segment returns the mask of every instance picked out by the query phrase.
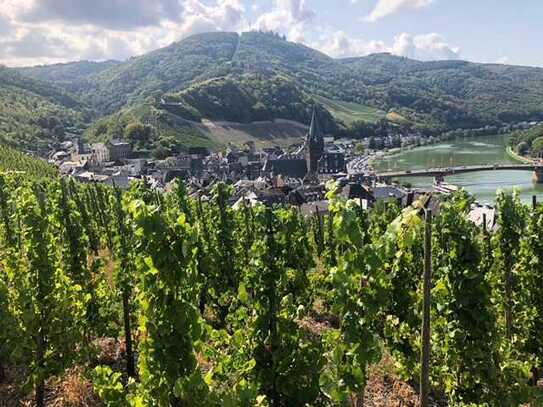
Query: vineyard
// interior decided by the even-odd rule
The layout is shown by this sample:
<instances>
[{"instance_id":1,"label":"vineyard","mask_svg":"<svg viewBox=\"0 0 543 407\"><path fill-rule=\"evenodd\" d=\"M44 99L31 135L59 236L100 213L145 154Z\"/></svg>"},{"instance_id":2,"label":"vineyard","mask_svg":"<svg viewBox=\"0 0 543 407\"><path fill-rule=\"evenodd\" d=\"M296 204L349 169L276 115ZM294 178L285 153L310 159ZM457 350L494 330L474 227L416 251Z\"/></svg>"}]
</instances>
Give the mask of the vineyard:
<instances>
[{"instance_id":1,"label":"vineyard","mask_svg":"<svg viewBox=\"0 0 543 407\"><path fill-rule=\"evenodd\" d=\"M369 371L384 358L391 359L397 374L416 389L428 366L431 405L468 406L536 406L543 402L537 382L543 355L543 206L525 207L515 195L499 194L497 228L477 227L466 218L472 201L463 191L443 201L432 219L421 201L402 211L391 203L366 212L353 201L344 201L330 185L330 213L305 216L295 207L267 208L263 206L231 208L231 187L218 183L210 196L190 196L181 182L170 193L160 194L137 182L124 192L96 184L81 185L63 178L37 182L15 174L0 176L0 389L10 388L10 396L0 401L6 405L50 405L52 387L63 377L77 371L89 387L87 406L364 406ZM424 295L425 257L431 259L432 279L430 301ZM104 357L104 342L117 343L120 357ZM422 328L425 308L431 317L431 331L424 341ZM422 344L429 344L428 365L421 365Z\"/></svg>"},{"instance_id":2,"label":"vineyard","mask_svg":"<svg viewBox=\"0 0 543 407\"><path fill-rule=\"evenodd\" d=\"M58 171L55 167L40 159L33 157L0 143L0 172L5 172L14 171L23 173L33 178L52 178L58 176Z\"/></svg>"}]
</instances>

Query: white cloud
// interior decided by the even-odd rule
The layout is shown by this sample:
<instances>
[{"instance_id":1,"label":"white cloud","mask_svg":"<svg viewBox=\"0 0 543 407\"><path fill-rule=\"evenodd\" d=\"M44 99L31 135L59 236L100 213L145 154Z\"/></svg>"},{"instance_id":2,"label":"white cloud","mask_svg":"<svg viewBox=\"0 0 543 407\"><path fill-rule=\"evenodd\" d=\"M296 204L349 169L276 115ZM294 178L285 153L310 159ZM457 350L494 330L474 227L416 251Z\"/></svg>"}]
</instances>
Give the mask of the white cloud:
<instances>
[{"instance_id":1,"label":"white cloud","mask_svg":"<svg viewBox=\"0 0 543 407\"><path fill-rule=\"evenodd\" d=\"M415 47L415 58L426 60L438 60L443 59L447 60L452 59L460 59L460 48L456 46L452 46L446 42L446 40L440 35L436 33L430 33L423 35L418 35L413 38L413 43Z\"/></svg>"},{"instance_id":2,"label":"white cloud","mask_svg":"<svg viewBox=\"0 0 543 407\"><path fill-rule=\"evenodd\" d=\"M240 31L244 10L242 0L80 0L70 1L71 6L61 10L56 7L43 8L45 4L64 4L67 0L30 0L0 0L0 63L12 66L62 62L80 59L125 59L164 46L193 34L210 31ZM124 3L130 3L123 17L118 17L124 12L114 9ZM88 15L85 10L92 5L96 8Z\"/></svg>"},{"instance_id":3,"label":"white cloud","mask_svg":"<svg viewBox=\"0 0 543 407\"><path fill-rule=\"evenodd\" d=\"M57 7L43 8L48 4L64 4L69 0L0 0L0 63L12 66L62 62L81 59L101 60L106 59L124 59L162 47L193 34L211 31L240 31L245 22L244 17L245 9L243 0L109 0L70 0L71 8L61 10ZM314 10L309 7L306 0L274 0L271 9L258 8L262 11L251 28L284 33L291 41L303 42L335 57L357 56L380 52L386 52L418 59L453 59L459 57L459 48L450 45L441 35L433 33L421 35L399 34L391 43L348 36L345 32L320 26ZM120 16L108 15L105 9L106 1L112 8L111 14L118 14L115 8L129 1L133 9L124 16L124 22L116 26L113 21ZM395 1L396 6L400 3L421 4L432 0ZM83 12L92 3L97 9L89 14Z\"/></svg>"},{"instance_id":4,"label":"white cloud","mask_svg":"<svg viewBox=\"0 0 543 407\"><path fill-rule=\"evenodd\" d=\"M315 43L314 46L329 55L335 57L347 57L367 55L368 54L382 52L387 52L387 48L383 42L379 41L367 41L355 38L350 38L347 34L342 31L337 31L337 32L326 35L326 40Z\"/></svg>"},{"instance_id":5,"label":"white cloud","mask_svg":"<svg viewBox=\"0 0 543 407\"><path fill-rule=\"evenodd\" d=\"M198 0L185 0L185 11L183 15L183 23L180 29L183 36L202 32L222 30L237 30L242 20L242 15L244 10L243 6L239 0L225 0L219 1L211 7Z\"/></svg>"},{"instance_id":6,"label":"white cloud","mask_svg":"<svg viewBox=\"0 0 543 407\"><path fill-rule=\"evenodd\" d=\"M163 20L179 21L184 6L177 0L163 0L159 1L139 0L35 0L19 13L19 20L33 22L60 21L66 24L73 25L90 24L114 30L123 30L149 26L158 26Z\"/></svg>"},{"instance_id":7,"label":"white cloud","mask_svg":"<svg viewBox=\"0 0 543 407\"><path fill-rule=\"evenodd\" d=\"M414 36L407 33L402 33L396 36L392 44L388 45L382 41L368 41L358 38L351 38L341 30L327 34L325 39L314 44L313 45L329 55L336 57L350 57L367 55L373 53L386 52L394 55L407 57L422 60L432 60L455 59L460 58L460 48L449 45L442 36L436 33L432 33Z\"/></svg>"},{"instance_id":8,"label":"white cloud","mask_svg":"<svg viewBox=\"0 0 543 407\"><path fill-rule=\"evenodd\" d=\"M19 37L16 39L4 42L2 51L9 55L16 55L21 58L52 57L62 57L66 53L74 50L70 47L66 47L64 43L58 38L50 38L40 32L22 30Z\"/></svg>"},{"instance_id":9,"label":"white cloud","mask_svg":"<svg viewBox=\"0 0 543 407\"><path fill-rule=\"evenodd\" d=\"M406 9L417 9L426 7L432 4L435 0L379 0L369 15L364 19L367 21L374 22L382 18Z\"/></svg>"},{"instance_id":10,"label":"white cloud","mask_svg":"<svg viewBox=\"0 0 543 407\"><path fill-rule=\"evenodd\" d=\"M315 17L316 13L308 7L305 0L274 0L274 6L272 10L259 16L253 28L265 31L273 31L286 34L290 40L301 42L305 39L305 33L307 28L307 24Z\"/></svg>"}]
</instances>

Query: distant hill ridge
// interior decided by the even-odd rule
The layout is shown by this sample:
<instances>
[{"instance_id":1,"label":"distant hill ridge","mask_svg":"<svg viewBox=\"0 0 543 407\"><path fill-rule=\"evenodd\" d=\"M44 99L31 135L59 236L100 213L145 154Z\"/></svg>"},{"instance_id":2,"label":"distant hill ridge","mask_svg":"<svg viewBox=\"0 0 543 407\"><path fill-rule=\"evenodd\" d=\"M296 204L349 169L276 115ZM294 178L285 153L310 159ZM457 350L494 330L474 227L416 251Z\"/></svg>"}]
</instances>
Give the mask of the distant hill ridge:
<instances>
[{"instance_id":1,"label":"distant hill ridge","mask_svg":"<svg viewBox=\"0 0 543 407\"><path fill-rule=\"evenodd\" d=\"M51 145L63 139L68 133L82 129L92 119L93 115L77 97L57 86L24 76L15 70L0 66L0 144L9 145L20 149L37 151L49 149Z\"/></svg>"},{"instance_id":2,"label":"distant hill ridge","mask_svg":"<svg viewBox=\"0 0 543 407\"><path fill-rule=\"evenodd\" d=\"M122 122L143 122L135 113L161 108L160 99L176 101L179 105L178 111L169 110L168 114L192 119L231 120L245 123L261 120L286 119L306 123L312 104L322 104L323 121L331 132L355 126L360 119L375 122L386 117L402 117L402 125L433 133L456 128L474 128L522 121L543 119L543 69L537 68L455 61L422 62L387 54L377 54L356 58L335 59L309 47L288 41L276 34L256 32L242 33L215 32L195 35L165 47L125 61L90 62L86 61L18 69L12 69L40 83L46 82L78 102L73 106L79 111L87 110L105 118L100 121L103 132L90 130L89 137L124 136L124 129L107 121L118 122L118 117L125 116ZM175 126L169 129L167 138L175 145L175 133L180 130ZM148 131L162 133L151 137L157 142L166 136L156 126Z\"/></svg>"}]
</instances>

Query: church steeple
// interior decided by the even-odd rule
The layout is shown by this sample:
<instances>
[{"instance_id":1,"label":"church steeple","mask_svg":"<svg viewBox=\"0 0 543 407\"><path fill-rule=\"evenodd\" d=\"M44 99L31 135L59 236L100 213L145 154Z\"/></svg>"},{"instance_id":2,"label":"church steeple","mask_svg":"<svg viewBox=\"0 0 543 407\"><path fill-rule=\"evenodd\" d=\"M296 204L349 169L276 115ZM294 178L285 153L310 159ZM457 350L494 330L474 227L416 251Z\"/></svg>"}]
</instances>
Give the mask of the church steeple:
<instances>
[{"instance_id":1,"label":"church steeple","mask_svg":"<svg viewBox=\"0 0 543 407\"><path fill-rule=\"evenodd\" d=\"M307 167L306 181L311 182L318 182L319 165L319 161L323 155L324 149L324 139L319 125L317 113L317 109L315 107L313 110L309 131L307 135L305 146L305 152Z\"/></svg>"},{"instance_id":2,"label":"church steeple","mask_svg":"<svg viewBox=\"0 0 543 407\"><path fill-rule=\"evenodd\" d=\"M308 141L312 140L315 142L319 143L324 140L323 139L322 133L318 122L317 113L317 109L314 107L313 109L311 122L309 131L308 136Z\"/></svg>"}]
</instances>

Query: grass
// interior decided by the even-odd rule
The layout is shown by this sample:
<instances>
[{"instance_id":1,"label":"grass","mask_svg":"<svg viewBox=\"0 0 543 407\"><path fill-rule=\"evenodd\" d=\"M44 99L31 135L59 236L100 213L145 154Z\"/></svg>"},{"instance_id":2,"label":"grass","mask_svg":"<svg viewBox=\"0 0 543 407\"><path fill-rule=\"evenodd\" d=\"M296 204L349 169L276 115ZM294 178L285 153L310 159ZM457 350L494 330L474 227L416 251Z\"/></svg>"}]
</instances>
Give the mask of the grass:
<instances>
[{"instance_id":1,"label":"grass","mask_svg":"<svg viewBox=\"0 0 543 407\"><path fill-rule=\"evenodd\" d=\"M527 164L532 164L533 160L527 157L524 157L516 153L511 146L506 146L506 151L509 157L518 162L524 163Z\"/></svg>"},{"instance_id":2,"label":"grass","mask_svg":"<svg viewBox=\"0 0 543 407\"><path fill-rule=\"evenodd\" d=\"M386 116L385 112L373 107L355 103L333 100L320 96L314 96L317 101L321 103L324 107L328 109L333 116L347 125L349 125L357 121L361 121L375 123Z\"/></svg>"}]
</instances>

